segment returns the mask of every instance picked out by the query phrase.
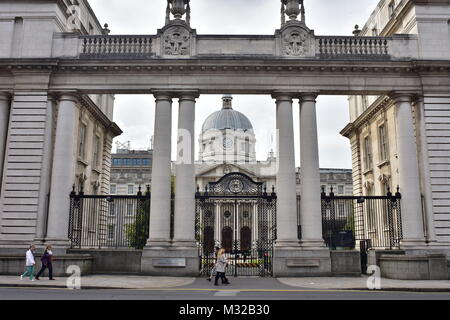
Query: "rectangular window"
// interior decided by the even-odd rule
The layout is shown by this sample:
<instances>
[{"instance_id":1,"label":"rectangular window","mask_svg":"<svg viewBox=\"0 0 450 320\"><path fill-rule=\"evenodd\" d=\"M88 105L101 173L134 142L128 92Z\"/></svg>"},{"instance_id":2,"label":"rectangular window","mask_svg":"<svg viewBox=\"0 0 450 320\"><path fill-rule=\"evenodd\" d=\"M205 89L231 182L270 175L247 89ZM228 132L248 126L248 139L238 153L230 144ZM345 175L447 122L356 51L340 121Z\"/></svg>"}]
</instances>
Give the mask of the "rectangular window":
<instances>
[{"instance_id":1,"label":"rectangular window","mask_svg":"<svg viewBox=\"0 0 450 320\"><path fill-rule=\"evenodd\" d=\"M370 138L369 136L368 136L364 138L364 160L363 158L364 166L365 170L368 170L372 169L372 150Z\"/></svg>"},{"instance_id":2,"label":"rectangular window","mask_svg":"<svg viewBox=\"0 0 450 320\"><path fill-rule=\"evenodd\" d=\"M130 195L134 194L134 185L128 185L128 194Z\"/></svg>"},{"instance_id":3,"label":"rectangular window","mask_svg":"<svg viewBox=\"0 0 450 320\"><path fill-rule=\"evenodd\" d=\"M388 7L388 11L389 17L392 17L394 15L395 7L395 1L391 1Z\"/></svg>"},{"instance_id":4,"label":"rectangular window","mask_svg":"<svg viewBox=\"0 0 450 320\"><path fill-rule=\"evenodd\" d=\"M379 137L380 159L381 161L385 161L388 160L389 156L388 143L387 139L386 128L385 124L381 125L380 125L378 129Z\"/></svg>"},{"instance_id":5,"label":"rectangular window","mask_svg":"<svg viewBox=\"0 0 450 320\"><path fill-rule=\"evenodd\" d=\"M100 137L96 135L95 135L94 139L93 152L93 167L95 168L99 168L100 166L100 156L101 144Z\"/></svg>"},{"instance_id":6,"label":"rectangular window","mask_svg":"<svg viewBox=\"0 0 450 320\"><path fill-rule=\"evenodd\" d=\"M79 134L79 146L78 155L80 159L84 160L85 156L85 151L86 133L86 125L82 123L80 123Z\"/></svg>"},{"instance_id":7,"label":"rectangular window","mask_svg":"<svg viewBox=\"0 0 450 320\"><path fill-rule=\"evenodd\" d=\"M339 185L338 188L338 193L339 195L343 195L344 193L344 186L343 185Z\"/></svg>"},{"instance_id":8,"label":"rectangular window","mask_svg":"<svg viewBox=\"0 0 450 320\"><path fill-rule=\"evenodd\" d=\"M112 184L111 186L110 184L110 194L116 194L117 190L116 189L116 185Z\"/></svg>"}]
</instances>

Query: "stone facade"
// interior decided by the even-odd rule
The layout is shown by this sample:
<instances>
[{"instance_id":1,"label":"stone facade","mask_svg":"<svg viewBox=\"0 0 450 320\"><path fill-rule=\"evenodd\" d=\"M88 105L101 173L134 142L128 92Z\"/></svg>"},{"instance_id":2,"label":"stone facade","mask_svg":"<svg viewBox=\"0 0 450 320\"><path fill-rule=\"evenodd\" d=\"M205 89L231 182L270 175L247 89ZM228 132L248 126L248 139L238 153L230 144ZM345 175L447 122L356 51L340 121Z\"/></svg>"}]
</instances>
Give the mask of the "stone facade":
<instances>
[{"instance_id":1,"label":"stone facade","mask_svg":"<svg viewBox=\"0 0 450 320\"><path fill-rule=\"evenodd\" d=\"M384 172L374 172L372 179L395 179L397 169L401 194L403 238L401 246L409 255L424 250L449 249L448 128L450 69L448 14L450 6L441 0L394 2L393 14L399 11L398 19L392 19L392 28L383 25L375 38L365 29L356 36L317 36L306 26L303 0L282 0L282 25L271 35L199 35L191 28L189 0L174 0L169 2L165 26L152 35L136 36L109 35L107 30L100 27L86 1L79 1L82 15L78 17L68 7L68 1L56 0L33 2L19 0L1 2L0 118L6 142L0 154L4 155L0 209L1 220L0 245L2 249L19 249L46 233L45 239L64 252L68 245L68 195L77 179L89 190L94 187L105 192L109 174L108 161L112 136L121 132L111 121L113 93L152 94L156 97L151 210L148 240L141 259L141 272L153 274L195 274L199 264L194 235L195 205L195 166L193 153L177 153L175 191L175 220L174 240L170 237L172 108L174 99L179 99L178 136L190 138L190 145L194 146L195 102L200 95L218 93L271 95L274 100L274 111L278 133L276 182L277 202L277 238L274 248L273 275L331 275L331 255L322 238L319 155L316 108L317 95L389 96L395 105L395 143L397 162L380 164ZM83 113L83 106L111 132L102 145L102 171L89 167L90 158L78 157L83 146L95 152L77 136L93 137L104 129L89 124L89 115ZM295 154L293 107L300 109L301 215L302 235L298 239ZM363 150L360 139L350 134L355 123L373 110L356 107L352 109L352 124L345 130L351 138L353 151ZM354 154L354 177L365 174L364 158ZM386 1L382 1L371 21L382 21ZM96 109L82 101L87 94L94 102L107 101ZM393 34L402 19L406 30L404 34ZM365 181L355 179L355 188L363 190ZM387 119L387 132L392 132L387 113L378 119ZM379 145L393 147L392 140ZM49 193L48 218L45 201Z\"/></svg>"},{"instance_id":2,"label":"stone facade","mask_svg":"<svg viewBox=\"0 0 450 320\"><path fill-rule=\"evenodd\" d=\"M145 194L147 186L151 186L152 154L152 150L140 150L118 149L116 153L112 154L111 158L112 158L110 187L109 194L114 195L135 195L139 191L139 187L141 187L141 192Z\"/></svg>"},{"instance_id":3,"label":"stone facade","mask_svg":"<svg viewBox=\"0 0 450 320\"><path fill-rule=\"evenodd\" d=\"M0 102L2 141L0 152L2 165L0 211L0 242L2 251L13 252L17 249L26 247L34 241L38 243L50 238L57 240L57 230L65 231L63 226L53 224L58 220L52 218L55 214L66 219L68 198L73 186L80 191L82 186L86 193L105 193L109 188L109 157L112 139L122 131L112 122L113 104L114 100L112 95L81 94L74 90L62 93L49 88L51 80L49 69L43 69L34 75L25 70L15 73L11 80L12 89L2 93ZM44 1L33 3L26 1L0 2L0 59L49 58L55 48L53 34L58 33L75 32L79 34L101 34L105 32L100 26L87 1L82 1L76 8L79 18L74 25L66 12L72 8L68 1Z\"/></svg>"},{"instance_id":4,"label":"stone facade","mask_svg":"<svg viewBox=\"0 0 450 320\"><path fill-rule=\"evenodd\" d=\"M419 170L418 180L413 183L420 183L419 201L416 205L424 222L423 231L427 242L446 248L450 243L450 205L449 172L450 158L446 152L449 146L446 130L450 114L450 95L442 92L434 94L415 94L411 96L413 106L415 153L418 157L417 165ZM399 186L401 192L405 187L398 174L402 171L401 155L397 142L399 137L398 118L398 103L395 96L354 96L349 97L351 122L341 133L350 139L352 150L354 195L385 194L388 188L393 191ZM388 0L381 1L363 28L357 35L390 36L404 34L419 36L422 54L434 59L450 59L450 36L449 21L450 7L443 1L429 1L425 4L419 1L407 1Z\"/></svg>"}]
</instances>

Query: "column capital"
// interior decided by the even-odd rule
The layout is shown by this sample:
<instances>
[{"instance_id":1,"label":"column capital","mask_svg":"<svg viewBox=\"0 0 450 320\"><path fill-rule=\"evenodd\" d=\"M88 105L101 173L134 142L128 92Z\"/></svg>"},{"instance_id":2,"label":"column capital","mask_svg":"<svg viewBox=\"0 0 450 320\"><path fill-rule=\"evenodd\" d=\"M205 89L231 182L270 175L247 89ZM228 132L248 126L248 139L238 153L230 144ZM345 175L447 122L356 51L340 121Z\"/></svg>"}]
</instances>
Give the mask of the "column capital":
<instances>
[{"instance_id":1,"label":"column capital","mask_svg":"<svg viewBox=\"0 0 450 320\"><path fill-rule=\"evenodd\" d=\"M152 93L154 96L156 101L168 101L172 102L173 99L175 95L174 94L174 93L167 91L162 91L156 90L158 91L152 91Z\"/></svg>"},{"instance_id":2,"label":"column capital","mask_svg":"<svg viewBox=\"0 0 450 320\"><path fill-rule=\"evenodd\" d=\"M180 92L178 95L179 100L182 101L194 101L194 103L196 99L199 98L200 95L198 91L186 91L184 92Z\"/></svg>"},{"instance_id":3,"label":"column capital","mask_svg":"<svg viewBox=\"0 0 450 320\"><path fill-rule=\"evenodd\" d=\"M414 97L414 93L410 92L391 92L389 95L390 98L396 103L405 102L412 103L413 97Z\"/></svg>"},{"instance_id":4,"label":"column capital","mask_svg":"<svg viewBox=\"0 0 450 320\"><path fill-rule=\"evenodd\" d=\"M0 101L9 100L11 99L11 94L8 92L0 92Z\"/></svg>"},{"instance_id":5,"label":"column capital","mask_svg":"<svg viewBox=\"0 0 450 320\"><path fill-rule=\"evenodd\" d=\"M292 102L292 101L295 96L295 94L293 93L277 92L273 92L275 93L272 93L272 98L274 99L278 102L284 101L288 101Z\"/></svg>"},{"instance_id":6,"label":"column capital","mask_svg":"<svg viewBox=\"0 0 450 320\"><path fill-rule=\"evenodd\" d=\"M319 94L316 92L310 92L306 93L306 92L304 93L300 93L299 98L300 102L313 102L315 103L317 98Z\"/></svg>"},{"instance_id":7,"label":"column capital","mask_svg":"<svg viewBox=\"0 0 450 320\"><path fill-rule=\"evenodd\" d=\"M58 94L58 98L57 99L59 102L64 101L71 101L75 103L78 103L80 98L78 94L74 92L62 92ZM49 96L50 98L50 95Z\"/></svg>"}]
</instances>

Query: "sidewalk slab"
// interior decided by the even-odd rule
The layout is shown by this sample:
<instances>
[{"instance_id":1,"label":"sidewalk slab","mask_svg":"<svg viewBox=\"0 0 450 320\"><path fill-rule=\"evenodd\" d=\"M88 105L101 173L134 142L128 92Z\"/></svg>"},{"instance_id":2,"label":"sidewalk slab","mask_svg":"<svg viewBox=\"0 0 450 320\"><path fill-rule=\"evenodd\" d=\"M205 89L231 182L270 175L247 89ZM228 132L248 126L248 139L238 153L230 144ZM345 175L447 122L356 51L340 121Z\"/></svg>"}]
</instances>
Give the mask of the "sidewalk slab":
<instances>
[{"instance_id":1,"label":"sidewalk slab","mask_svg":"<svg viewBox=\"0 0 450 320\"><path fill-rule=\"evenodd\" d=\"M142 276L120 275L90 275L81 277L81 288L86 289L149 289L172 288L190 285L195 281L195 278L167 277L154 277ZM42 287L63 288L67 288L67 277L59 277L52 281L47 278L41 277L40 280L31 281L27 278L21 280L16 276L0 276L0 287Z\"/></svg>"},{"instance_id":2,"label":"sidewalk slab","mask_svg":"<svg viewBox=\"0 0 450 320\"><path fill-rule=\"evenodd\" d=\"M351 289L356 290L369 290L367 283L369 279L368 275L360 277L333 277L327 278L323 277L299 278L279 278L278 280L282 283L289 286L305 289L318 290L342 290L340 289L349 290ZM433 290L450 292L450 281L446 280L397 280L381 278L381 290L392 290L419 291L424 290L428 291Z\"/></svg>"}]
</instances>

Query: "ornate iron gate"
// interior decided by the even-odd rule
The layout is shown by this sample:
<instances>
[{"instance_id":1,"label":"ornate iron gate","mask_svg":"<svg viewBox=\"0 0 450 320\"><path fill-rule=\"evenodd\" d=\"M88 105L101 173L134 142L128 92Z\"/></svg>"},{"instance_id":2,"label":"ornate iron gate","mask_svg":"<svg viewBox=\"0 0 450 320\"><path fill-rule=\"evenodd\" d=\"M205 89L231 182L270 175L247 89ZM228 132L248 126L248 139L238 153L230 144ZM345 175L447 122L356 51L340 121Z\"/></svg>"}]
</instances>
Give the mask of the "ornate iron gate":
<instances>
[{"instance_id":1,"label":"ornate iron gate","mask_svg":"<svg viewBox=\"0 0 450 320\"><path fill-rule=\"evenodd\" d=\"M196 239L198 244L200 260L200 273L205 276L209 275L215 263L215 247L225 248L229 264L227 274L231 276L272 276L273 244L276 238L276 195L274 191L267 193L264 182L256 182L246 175L241 173L229 173L216 182L209 183L204 193L196 192Z\"/></svg>"}]
</instances>

